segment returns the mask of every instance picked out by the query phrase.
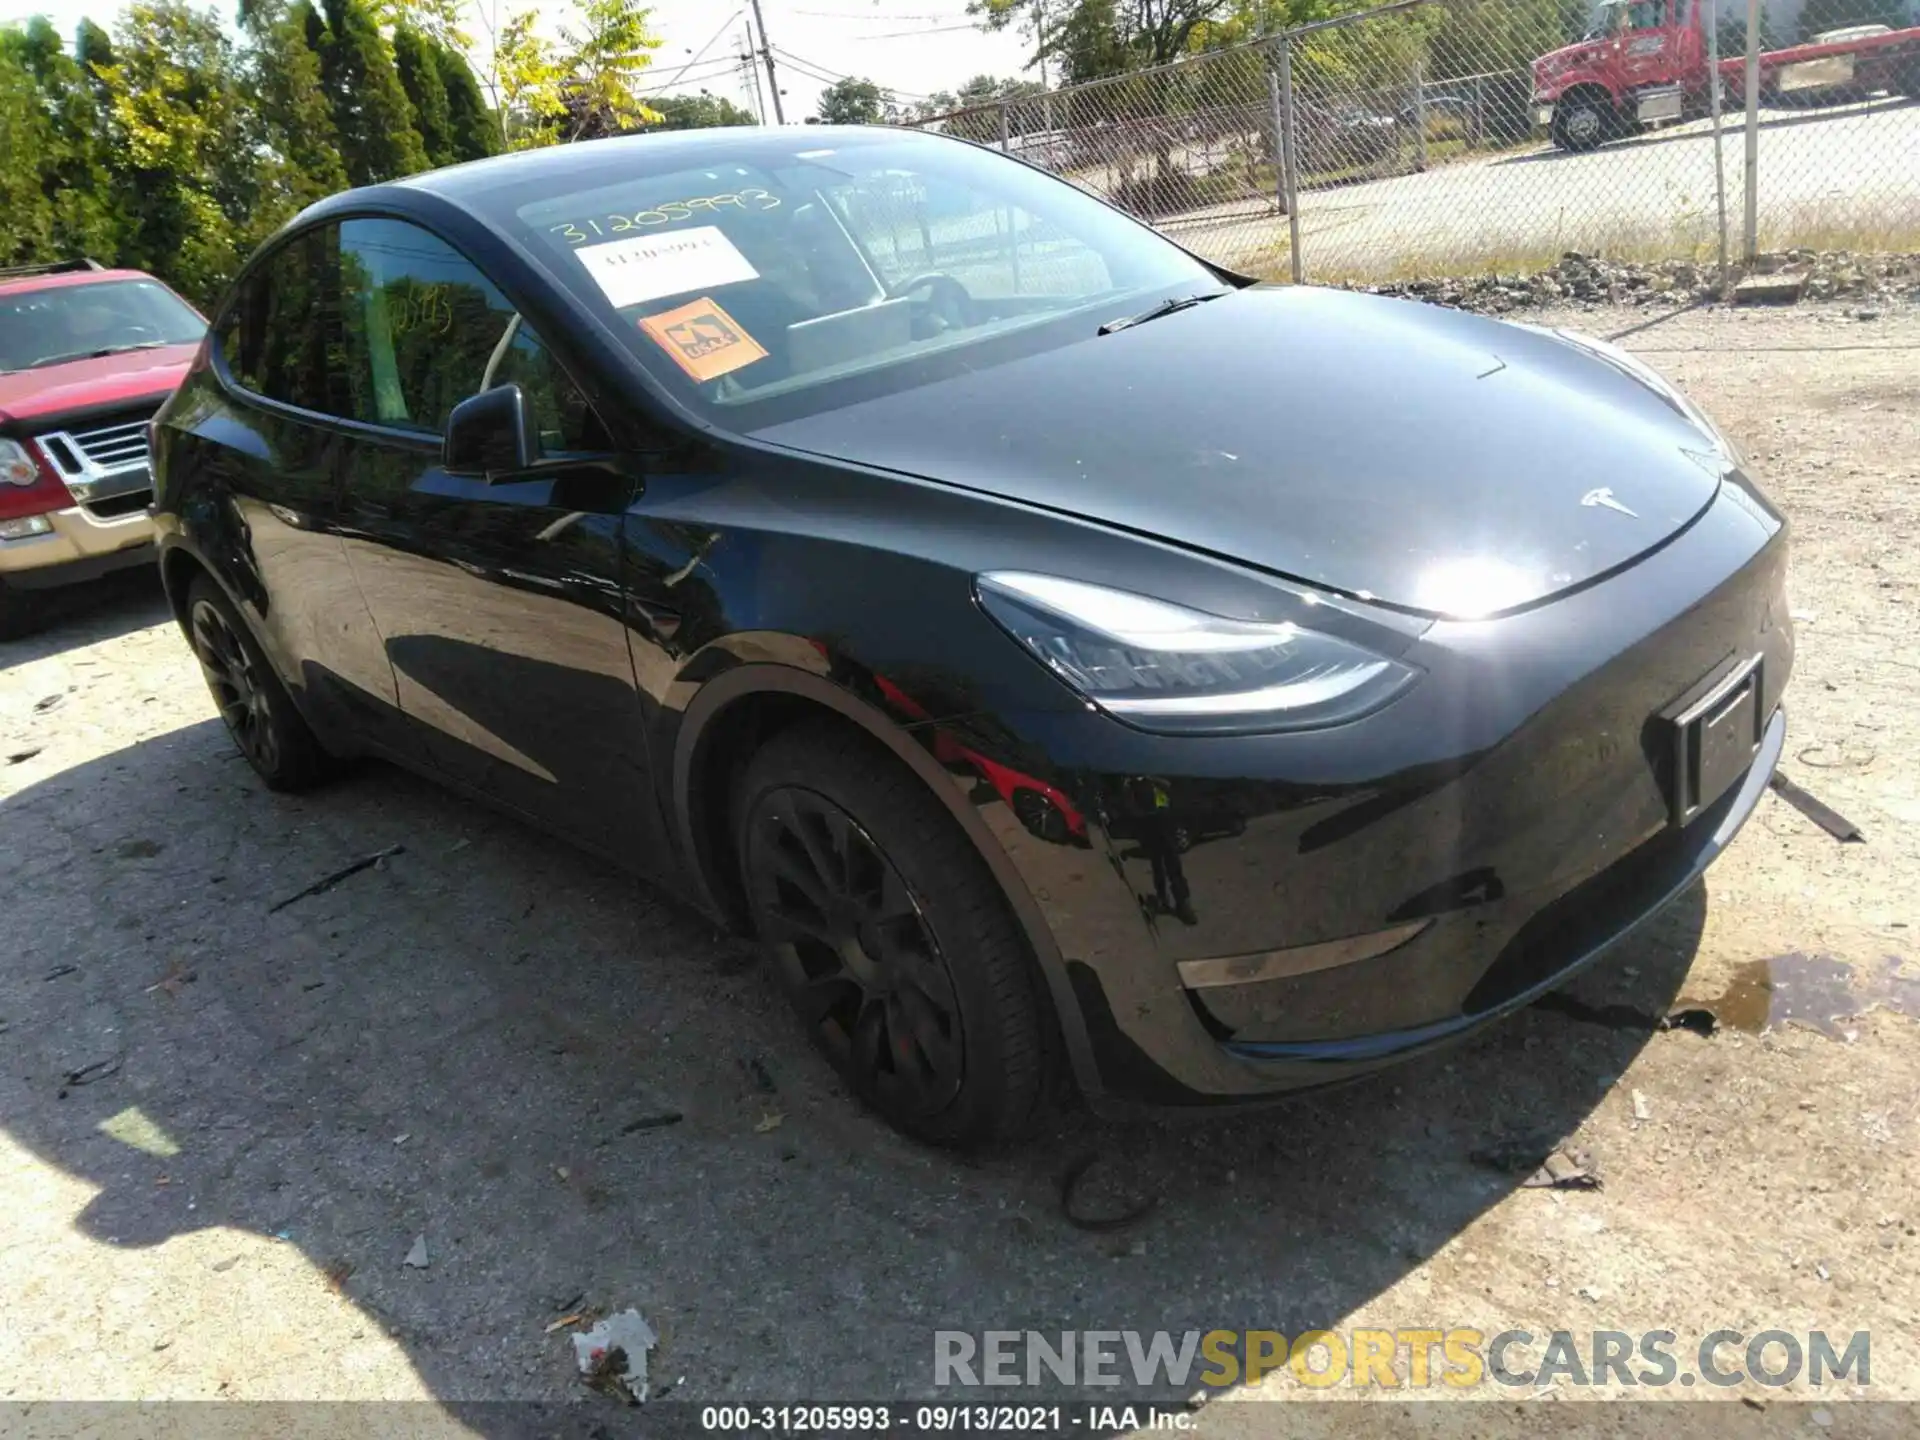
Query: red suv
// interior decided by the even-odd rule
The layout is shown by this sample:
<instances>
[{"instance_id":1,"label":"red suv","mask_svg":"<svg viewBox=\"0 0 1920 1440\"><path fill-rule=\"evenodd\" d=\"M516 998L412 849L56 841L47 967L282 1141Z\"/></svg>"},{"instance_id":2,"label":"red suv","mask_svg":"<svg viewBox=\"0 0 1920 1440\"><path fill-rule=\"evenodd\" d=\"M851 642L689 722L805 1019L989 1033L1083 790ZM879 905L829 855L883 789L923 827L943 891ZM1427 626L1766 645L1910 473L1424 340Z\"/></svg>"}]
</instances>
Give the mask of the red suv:
<instances>
[{"instance_id":1,"label":"red suv","mask_svg":"<svg viewBox=\"0 0 1920 1440\"><path fill-rule=\"evenodd\" d=\"M0 640L27 632L39 618L41 591L153 560L148 422L182 377L205 331L205 319L164 284L140 271L107 269L85 259L56 265L0 269Z\"/></svg>"}]
</instances>

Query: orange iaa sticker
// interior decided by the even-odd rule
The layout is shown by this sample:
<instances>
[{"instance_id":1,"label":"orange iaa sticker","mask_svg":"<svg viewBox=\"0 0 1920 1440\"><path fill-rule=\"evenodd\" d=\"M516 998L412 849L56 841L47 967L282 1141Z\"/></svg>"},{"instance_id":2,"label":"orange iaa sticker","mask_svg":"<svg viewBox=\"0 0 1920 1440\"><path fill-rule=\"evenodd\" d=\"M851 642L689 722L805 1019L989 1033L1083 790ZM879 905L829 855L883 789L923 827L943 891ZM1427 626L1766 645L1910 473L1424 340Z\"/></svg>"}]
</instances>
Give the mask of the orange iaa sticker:
<instances>
[{"instance_id":1,"label":"orange iaa sticker","mask_svg":"<svg viewBox=\"0 0 1920 1440\"><path fill-rule=\"evenodd\" d=\"M640 319L639 327L650 336L696 381L712 380L767 356L767 352L711 298L703 298L674 309Z\"/></svg>"}]
</instances>

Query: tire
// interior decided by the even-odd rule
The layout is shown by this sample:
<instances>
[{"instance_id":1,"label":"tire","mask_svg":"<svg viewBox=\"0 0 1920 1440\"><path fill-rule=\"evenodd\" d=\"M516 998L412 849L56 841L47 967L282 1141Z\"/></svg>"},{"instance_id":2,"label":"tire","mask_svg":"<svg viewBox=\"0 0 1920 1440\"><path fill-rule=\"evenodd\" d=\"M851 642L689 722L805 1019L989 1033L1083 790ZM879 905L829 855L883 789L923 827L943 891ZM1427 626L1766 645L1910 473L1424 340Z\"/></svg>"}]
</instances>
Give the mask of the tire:
<instances>
[{"instance_id":1,"label":"tire","mask_svg":"<svg viewBox=\"0 0 1920 1440\"><path fill-rule=\"evenodd\" d=\"M1047 1087L1047 1017L1028 947L996 882L959 828L917 777L862 735L834 724L805 724L776 734L746 765L735 791L733 835L753 928L813 1042L860 1098L898 1130L920 1140L963 1150L1017 1139L1037 1119Z\"/></svg>"},{"instance_id":2,"label":"tire","mask_svg":"<svg viewBox=\"0 0 1920 1440\"><path fill-rule=\"evenodd\" d=\"M292 792L308 789L328 778L335 766L308 726L229 599L204 573L192 582L186 598L186 633L225 725L241 753L270 789Z\"/></svg>"},{"instance_id":3,"label":"tire","mask_svg":"<svg viewBox=\"0 0 1920 1440\"><path fill-rule=\"evenodd\" d=\"M1594 149L1612 136L1615 129L1615 119L1612 107L1593 95L1584 93L1555 105L1551 128L1551 137L1555 145L1564 150L1575 153Z\"/></svg>"},{"instance_id":4,"label":"tire","mask_svg":"<svg viewBox=\"0 0 1920 1440\"><path fill-rule=\"evenodd\" d=\"M23 592L0 581L0 641L14 640L26 637L41 628L46 619L46 607L39 596L31 592Z\"/></svg>"}]
</instances>

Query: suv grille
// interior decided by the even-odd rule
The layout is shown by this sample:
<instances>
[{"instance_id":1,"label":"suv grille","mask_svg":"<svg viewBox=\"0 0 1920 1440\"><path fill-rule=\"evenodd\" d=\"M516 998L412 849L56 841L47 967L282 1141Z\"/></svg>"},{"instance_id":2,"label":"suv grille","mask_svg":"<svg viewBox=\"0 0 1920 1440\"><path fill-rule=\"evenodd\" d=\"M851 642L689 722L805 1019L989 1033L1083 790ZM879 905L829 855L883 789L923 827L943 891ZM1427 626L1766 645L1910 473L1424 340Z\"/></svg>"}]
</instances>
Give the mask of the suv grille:
<instances>
[{"instance_id":1,"label":"suv grille","mask_svg":"<svg viewBox=\"0 0 1920 1440\"><path fill-rule=\"evenodd\" d=\"M80 431L44 433L36 438L75 500L99 519L117 518L144 509L151 499L148 420L143 418Z\"/></svg>"}]
</instances>

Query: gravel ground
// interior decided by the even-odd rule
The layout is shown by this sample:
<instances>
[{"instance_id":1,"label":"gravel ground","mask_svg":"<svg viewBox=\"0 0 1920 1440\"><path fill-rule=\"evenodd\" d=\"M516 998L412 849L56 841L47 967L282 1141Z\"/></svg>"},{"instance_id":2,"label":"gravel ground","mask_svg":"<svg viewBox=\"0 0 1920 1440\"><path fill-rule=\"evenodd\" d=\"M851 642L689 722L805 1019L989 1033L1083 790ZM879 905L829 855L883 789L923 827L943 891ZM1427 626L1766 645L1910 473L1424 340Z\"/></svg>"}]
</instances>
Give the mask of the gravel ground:
<instances>
[{"instance_id":1,"label":"gravel ground","mask_svg":"<svg viewBox=\"0 0 1920 1440\"><path fill-rule=\"evenodd\" d=\"M8 648L0 678L0 861L8 907L0 964L1 1399L562 1399L580 1394L561 1314L637 1306L661 1333L652 1375L689 1399L910 1398L931 1393L934 1329L1450 1328L1676 1330L1682 1350L1712 1329L1872 1332L1872 1370L1821 1397L1920 1398L1920 1203L1914 1191L1920 1064L1910 967L1920 891L1920 551L1920 311L1807 307L1785 312L1586 310L1547 318L1622 337L1723 420L1798 527L1792 591L1801 634L1786 771L1860 825L1866 843L1840 844L1771 796L1712 875L1573 989L1573 1004L1535 1008L1452 1054L1344 1091L1204 1124L1104 1123L1073 1113L1020 1152L972 1163L910 1146L860 1113L812 1059L748 953L672 902L507 821L382 767L304 799L267 794L233 752L152 583L142 575L90 597L45 636ZM1520 1136L1544 1136L1598 1171L1600 1190L1531 1189L1469 1157ZM1072 1228L1058 1207L1062 1169L1095 1150L1084 1206L1157 1198L1153 1214L1117 1236ZM1804 1002L1822 984L1890 1004L1839 1024L1766 1023L1768 975ZM1509 1403L1477 1412L1470 1434L1530 1428L1540 1399L1595 1393L1552 1385L1472 1392ZM271 908L340 865L394 845L405 849L323 893ZM1721 1032L1652 1031L1649 1020L1685 1004L1716 1009ZM1294 1399L1310 1392L1284 1375L1228 1399ZM1219 1406L1205 1424L1239 1434L1258 1411ZM1747 1382L1714 1398L1803 1395Z\"/></svg>"}]
</instances>

